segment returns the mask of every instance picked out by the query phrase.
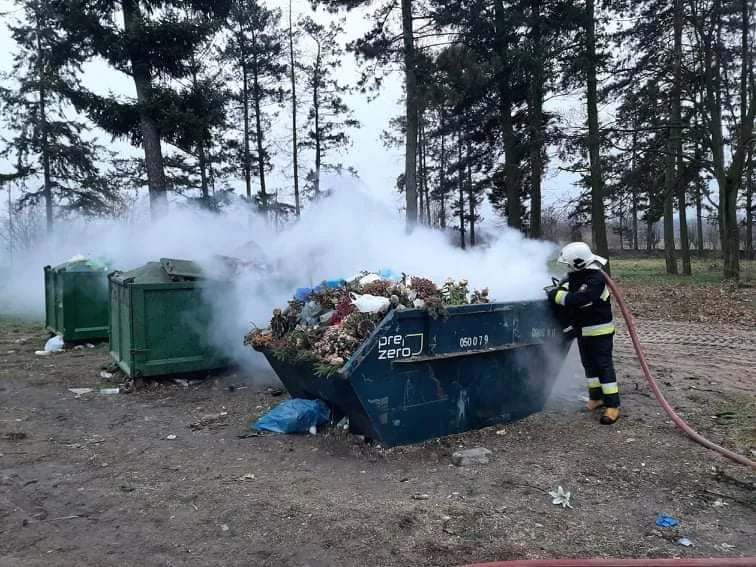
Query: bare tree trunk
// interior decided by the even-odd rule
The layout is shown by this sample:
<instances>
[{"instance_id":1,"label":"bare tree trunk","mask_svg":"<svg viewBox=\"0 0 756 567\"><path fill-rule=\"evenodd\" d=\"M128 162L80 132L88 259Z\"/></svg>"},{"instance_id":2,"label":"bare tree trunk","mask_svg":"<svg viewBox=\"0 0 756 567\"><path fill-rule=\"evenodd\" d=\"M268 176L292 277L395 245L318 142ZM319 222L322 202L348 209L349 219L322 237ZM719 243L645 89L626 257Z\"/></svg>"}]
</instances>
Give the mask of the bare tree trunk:
<instances>
[{"instance_id":1,"label":"bare tree trunk","mask_svg":"<svg viewBox=\"0 0 756 567\"><path fill-rule=\"evenodd\" d=\"M458 201L460 229L460 240L462 249L466 249L466 242L465 235L466 231L465 226L465 212L464 189L464 173L465 169L463 164L462 141L461 135L459 135L458 140L458 184L459 196Z\"/></svg>"},{"instance_id":2,"label":"bare tree trunk","mask_svg":"<svg viewBox=\"0 0 756 567\"><path fill-rule=\"evenodd\" d=\"M134 43L126 41L126 47L129 52L132 73L139 105L140 127L142 136L149 192L151 212L154 217L160 215L167 206L167 184L165 176L160 133L156 122L150 114L148 108L151 102L152 94L152 79L150 66L141 53L141 48ZM121 0L124 17L124 30L127 37L134 38L140 34L143 20L137 0Z\"/></svg>"},{"instance_id":3,"label":"bare tree trunk","mask_svg":"<svg viewBox=\"0 0 756 567\"><path fill-rule=\"evenodd\" d=\"M504 187L506 198L507 224L518 230L522 230L522 211L520 179L520 150L514 128L512 114L513 106L510 79L510 73L505 69L501 69L498 76L502 133L505 157L504 172ZM498 55L502 61L508 61L509 55L507 34L509 30L505 12L504 2L500 0L495 0L494 7L496 22L496 40Z\"/></svg>"},{"instance_id":4,"label":"bare tree trunk","mask_svg":"<svg viewBox=\"0 0 756 567\"><path fill-rule=\"evenodd\" d=\"M476 212L475 199L473 188L472 175L472 155L470 142L468 140L467 145L467 183L469 199L469 228L470 246L473 247L476 245L476 235L475 231L476 221L475 216Z\"/></svg>"},{"instance_id":5,"label":"bare tree trunk","mask_svg":"<svg viewBox=\"0 0 756 567\"><path fill-rule=\"evenodd\" d=\"M315 146L315 175L314 186L316 196L320 190L320 185L322 162L322 134L320 124L320 108L321 104L320 97L320 78L322 55L322 51L320 42L316 40L317 50L315 63L313 71L314 75L313 80L313 102Z\"/></svg>"},{"instance_id":6,"label":"bare tree trunk","mask_svg":"<svg viewBox=\"0 0 756 567\"><path fill-rule=\"evenodd\" d=\"M650 253L654 247L654 222L648 217L646 223L647 224L646 237L646 245L647 253L651 254Z\"/></svg>"},{"instance_id":7,"label":"bare tree trunk","mask_svg":"<svg viewBox=\"0 0 756 567\"><path fill-rule=\"evenodd\" d=\"M690 275L690 259L689 248L686 257L687 235L685 187L682 171L681 106L681 80L683 15L682 0L673 0L674 12L673 18L674 38L673 71L672 87L671 91L669 143L668 168L667 173L671 176L666 179L666 189L670 193L667 198L671 202L676 192L678 202L680 239L683 261L683 274ZM667 200L665 200L665 254L667 265L667 273L678 274L675 251L674 228L674 217L670 216L669 224L667 220ZM671 249L667 251L668 239L671 237ZM667 231L671 229L671 235Z\"/></svg>"},{"instance_id":8,"label":"bare tree trunk","mask_svg":"<svg viewBox=\"0 0 756 567\"><path fill-rule=\"evenodd\" d=\"M418 205L416 175L417 149L418 119L418 101L416 67L414 48L414 38L412 8L412 0L401 0L402 16L402 28L404 48L404 61L406 88L406 137L405 160L405 177L406 221L409 230L417 223L417 209Z\"/></svg>"},{"instance_id":9,"label":"bare tree trunk","mask_svg":"<svg viewBox=\"0 0 756 567\"><path fill-rule=\"evenodd\" d=\"M594 248L602 256L608 256L608 245L605 219L604 190L600 157L600 135L598 113L597 71L597 62L595 28L596 23L595 12L595 0L586 0L586 18L587 22L586 37L586 60L588 135L587 143L590 161L591 194L592 202L592 232Z\"/></svg>"},{"instance_id":10,"label":"bare tree trunk","mask_svg":"<svg viewBox=\"0 0 756 567\"><path fill-rule=\"evenodd\" d=\"M298 107L297 103L296 76L296 71L294 57L294 36L292 12L292 0L289 0L289 41L290 63L290 70L292 94L292 144L293 174L295 205L295 213L298 218L301 214L300 203L299 178L298 147L297 114Z\"/></svg>"},{"instance_id":11,"label":"bare tree trunk","mask_svg":"<svg viewBox=\"0 0 756 567\"><path fill-rule=\"evenodd\" d=\"M423 189L424 182L423 179L424 173L423 169L424 151L423 122L422 112L421 110L418 131L418 155L417 164L418 170L417 174L418 196L418 221L421 225L425 223L426 219L424 218L425 204L425 197Z\"/></svg>"},{"instance_id":12,"label":"bare tree trunk","mask_svg":"<svg viewBox=\"0 0 756 567\"><path fill-rule=\"evenodd\" d=\"M46 72L44 68L44 58L41 43L42 25L39 5L36 9L37 76L38 86L39 133L41 149L41 156L43 171L43 193L45 204L47 234L53 233L53 202L49 139L49 131L47 119L47 109Z\"/></svg>"},{"instance_id":13,"label":"bare tree trunk","mask_svg":"<svg viewBox=\"0 0 756 567\"><path fill-rule=\"evenodd\" d=\"M422 176L422 185L420 189L424 194L425 208L426 206L425 216L427 225L431 227L433 223L431 213L431 200L429 188L429 177L427 163L428 142L425 131L425 126L423 122L420 130L423 142L422 148L421 167L423 173Z\"/></svg>"},{"instance_id":14,"label":"bare tree trunk","mask_svg":"<svg viewBox=\"0 0 756 567\"><path fill-rule=\"evenodd\" d=\"M209 200L209 186L207 170L207 158L204 141L200 141L198 148L198 157L201 181L201 186L202 200L204 204L207 204Z\"/></svg>"},{"instance_id":15,"label":"bare tree trunk","mask_svg":"<svg viewBox=\"0 0 756 567\"><path fill-rule=\"evenodd\" d=\"M697 235L699 257L704 257L704 245L703 226L702 203L701 187L697 185L696 188L696 213Z\"/></svg>"},{"instance_id":16,"label":"bare tree trunk","mask_svg":"<svg viewBox=\"0 0 756 567\"><path fill-rule=\"evenodd\" d=\"M529 89L529 125L531 133L530 156L531 190L530 237L536 239L542 237L542 185L543 163L542 153L543 139L543 104L544 90L543 55L541 47L542 36L540 27L541 17L541 0L531 0L531 40L533 51L533 66Z\"/></svg>"},{"instance_id":17,"label":"bare tree trunk","mask_svg":"<svg viewBox=\"0 0 756 567\"><path fill-rule=\"evenodd\" d=\"M251 162L250 139L251 134L250 119L249 82L249 76L247 64L247 58L246 43L243 26L240 20L238 38L240 47L242 78L242 100L243 122L243 170L245 182L246 194L248 199L252 199L251 172L252 166Z\"/></svg>"},{"instance_id":18,"label":"bare tree trunk","mask_svg":"<svg viewBox=\"0 0 756 567\"><path fill-rule=\"evenodd\" d=\"M445 201L446 195L446 161L445 134L442 133L441 138L440 158L439 181L440 203L440 216L439 223L442 230L446 228L446 205ZM442 132L444 127L444 117L442 113L441 120L441 126Z\"/></svg>"},{"instance_id":19,"label":"bare tree trunk","mask_svg":"<svg viewBox=\"0 0 756 567\"><path fill-rule=\"evenodd\" d=\"M754 174L753 163L753 146L748 156L746 171L746 237L745 248L749 259L754 259L754 244L753 235L754 213L754 207L753 196L754 192L753 179Z\"/></svg>"},{"instance_id":20,"label":"bare tree trunk","mask_svg":"<svg viewBox=\"0 0 756 567\"><path fill-rule=\"evenodd\" d=\"M264 150L261 107L261 99L262 95L259 80L259 71L258 48L256 44L253 48L253 65L252 69L253 81L253 101L255 113L255 121L257 152L258 170L260 181L260 199L263 210L268 210L269 206L265 175L265 154ZM257 42L256 36L253 36L253 42Z\"/></svg>"},{"instance_id":21,"label":"bare tree trunk","mask_svg":"<svg viewBox=\"0 0 756 567\"><path fill-rule=\"evenodd\" d=\"M633 183L631 196L632 226L632 244L634 252L639 250L639 241L638 212L639 205L638 190L637 185ZM637 157L637 140L638 134L636 121L634 121L633 127L631 169L634 171L636 167Z\"/></svg>"}]
</instances>

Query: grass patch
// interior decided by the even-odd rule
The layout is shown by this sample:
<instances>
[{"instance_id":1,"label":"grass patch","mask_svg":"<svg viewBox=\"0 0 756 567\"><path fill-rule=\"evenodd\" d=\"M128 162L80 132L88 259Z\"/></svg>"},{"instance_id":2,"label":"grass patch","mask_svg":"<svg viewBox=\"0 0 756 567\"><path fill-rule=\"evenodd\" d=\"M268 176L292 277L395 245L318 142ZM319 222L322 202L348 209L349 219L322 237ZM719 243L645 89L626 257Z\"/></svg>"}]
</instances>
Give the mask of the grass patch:
<instances>
[{"instance_id":1,"label":"grass patch","mask_svg":"<svg viewBox=\"0 0 756 567\"><path fill-rule=\"evenodd\" d=\"M720 259L692 259L692 276L672 275L666 273L665 262L663 258L612 258L611 263L612 275L619 280L649 284L701 285L708 286L720 285L724 280L722 274L724 262ZM743 260L741 264L741 283L756 283L756 262ZM678 262L678 268L681 269L681 262Z\"/></svg>"}]
</instances>

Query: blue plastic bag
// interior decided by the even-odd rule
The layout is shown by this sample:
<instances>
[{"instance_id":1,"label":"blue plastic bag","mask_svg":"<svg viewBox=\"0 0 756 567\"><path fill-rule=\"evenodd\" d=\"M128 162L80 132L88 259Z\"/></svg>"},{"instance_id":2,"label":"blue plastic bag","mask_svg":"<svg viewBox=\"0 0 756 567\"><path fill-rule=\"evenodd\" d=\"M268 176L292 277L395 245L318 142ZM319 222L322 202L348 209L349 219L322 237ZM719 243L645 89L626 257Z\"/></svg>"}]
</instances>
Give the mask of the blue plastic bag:
<instances>
[{"instance_id":1,"label":"blue plastic bag","mask_svg":"<svg viewBox=\"0 0 756 567\"><path fill-rule=\"evenodd\" d=\"M313 291L313 288L297 288L295 294L295 299L300 302L305 302Z\"/></svg>"},{"instance_id":2,"label":"blue plastic bag","mask_svg":"<svg viewBox=\"0 0 756 567\"><path fill-rule=\"evenodd\" d=\"M378 272L378 275L387 280L396 281L401 280L401 276L390 269L384 268Z\"/></svg>"},{"instance_id":3,"label":"blue plastic bag","mask_svg":"<svg viewBox=\"0 0 756 567\"><path fill-rule=\"evenodd\" d=\"M311 428L325 424L330 421L330 408L321 400L311 400L295 398L282 403L257 420L253 428L259 430L265 430L280 433L307 433Z\"/></svg>"}]
</instances>

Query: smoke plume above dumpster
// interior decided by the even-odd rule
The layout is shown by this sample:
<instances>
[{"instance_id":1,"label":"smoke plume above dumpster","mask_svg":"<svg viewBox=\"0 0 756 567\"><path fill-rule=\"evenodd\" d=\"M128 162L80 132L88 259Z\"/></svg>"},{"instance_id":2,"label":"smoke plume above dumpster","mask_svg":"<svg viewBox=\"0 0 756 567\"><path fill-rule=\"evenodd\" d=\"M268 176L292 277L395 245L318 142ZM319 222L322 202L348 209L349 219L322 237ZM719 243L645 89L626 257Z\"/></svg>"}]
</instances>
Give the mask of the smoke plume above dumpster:
<instances>
[{"instance_id":1,"label":"smoke plume above dumpster","mask_svg":"<svg viewBox=\"0 0 756 567\"><path fill-rule=\"evenodd\" d=\"M259 267L243 271L233 280L233 292L208 293L213 303L217 322L208 332L214 340L240 362L255 363L263 359L241 343L251 325L266 326L275 307L284 306L297 287L311 286L325 279L348 277L362 270L389 269L430 278L441 284L447 277L469 280L471 289L487 287L494 302L543 298L542 287L550 282L547 260L556 252L552 244L527 240L514 230L503 228L484 245L465 251L452 244L453 235L420 227L408 235L402 216L377 202L347 179L333 178L327 182L333 194L305 207L301 220L277 231L272 219L264 219L239 202L217 213L176 205L160 220L152 223L144 209L125 221L83 220L58 223L54 236L42 239L15 257L9 276L0 286L0 313L44 317L43 267L60 263L77 254L107 260L113 270L129 270L162 258L180 258L201 262L211 274L216 268L217 255L234 256Z\"/></svg>"}]
</instances>

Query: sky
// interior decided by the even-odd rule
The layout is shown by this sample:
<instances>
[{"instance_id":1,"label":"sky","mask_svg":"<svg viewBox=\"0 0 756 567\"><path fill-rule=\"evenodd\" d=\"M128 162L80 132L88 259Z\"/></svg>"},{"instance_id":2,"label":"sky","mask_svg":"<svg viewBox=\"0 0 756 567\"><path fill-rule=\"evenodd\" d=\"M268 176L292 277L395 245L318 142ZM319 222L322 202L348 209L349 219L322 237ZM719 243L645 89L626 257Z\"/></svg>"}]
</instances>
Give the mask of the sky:
<instances>
[{"instance_id":1,"label":"sky","mask_svg":"<svg viewBox=\"0 0 756 567\"><path fill-rule=\"evenodd\" d=\"M386 80L380 95L369 102L363 94L353 94L346 99L363 127L350 132L352 143L342 154L338 161L357 170L362 185L379 200L399 211L402 205L402 198L395 190L397 177L404 168L403 147L386 148L380 138L381 134L388 126L391 119L402 112L402 75L396 72ZM134 97L134 85L130 78L112 69L102 61L86 65L83 82L85 86L101 94L111 92ZM544 206L563 203L577 194L573 176L559 171L554 162L544 177L543 192ZM17 8L11 0L0 0L0 13L11 13L2 17L0 28L0 71L9 71L15 46L5 25ZM568 97L550 101L548 107L558 109L572 120L579 120L582 113L578 97ZM347 15L347 32L349 40L360 35L369 28L365 11L354 10ZM100 141L121 155L140 156L142 151L123 141L111 141L108 135L102 132L96 132ZM271 176L271 186L288 193L292 182L284 172L284 165L280 163ZM357 78L358 68L353 55L347 53L342 64L343 83ZM288 117L282 112L272 133L278 144L286 147ZM312 13L308 2L293 2L295 14ZM289 0L269 0L268 5L280 7L287 18ZM488 222L500 222L489 206L482 213ZM10 170L9 164L0 162L0 171ZM0 206L6 209L5 198ZM0 135L4 131L0 123Z\"/></svg>"}]
</instances>

